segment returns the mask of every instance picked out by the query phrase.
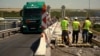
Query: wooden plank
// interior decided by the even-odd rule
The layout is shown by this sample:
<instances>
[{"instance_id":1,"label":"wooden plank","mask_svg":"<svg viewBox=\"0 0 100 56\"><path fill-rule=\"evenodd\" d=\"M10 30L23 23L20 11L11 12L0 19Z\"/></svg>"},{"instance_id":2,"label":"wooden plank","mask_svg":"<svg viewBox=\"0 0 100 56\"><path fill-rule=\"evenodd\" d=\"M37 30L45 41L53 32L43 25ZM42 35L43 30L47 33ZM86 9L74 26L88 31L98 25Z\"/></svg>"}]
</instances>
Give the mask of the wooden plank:
<instances>
[{"instance_id":1,"label":"wooden plank","mask_svg":"<svg viewBox=\"0 0 100 56\"><path fill-rule=\"evenodd\" d=\"M70 47L91 47L92 45L88 43L84 43L86 44L71 44Z\"/></svg>"},{"instance_id":2,"label":"wooden plank","mask_svg":"<svg viewBox=\"0 0 100 56\"><path fill-rule=\"evenodd\" d=\"M92 39L92 42L100 47L100 43L99 39Z\"/></svg>"},{"instance_id":3,"label":"wooden plank","mask_svg":"<svg viewBox=\"0 0 100 56\"><path fill-rule=\"evenodd\" d=\"M61 47L65 47L65 44L57 44L57 46Z\"/></svg>"}]
</instances>

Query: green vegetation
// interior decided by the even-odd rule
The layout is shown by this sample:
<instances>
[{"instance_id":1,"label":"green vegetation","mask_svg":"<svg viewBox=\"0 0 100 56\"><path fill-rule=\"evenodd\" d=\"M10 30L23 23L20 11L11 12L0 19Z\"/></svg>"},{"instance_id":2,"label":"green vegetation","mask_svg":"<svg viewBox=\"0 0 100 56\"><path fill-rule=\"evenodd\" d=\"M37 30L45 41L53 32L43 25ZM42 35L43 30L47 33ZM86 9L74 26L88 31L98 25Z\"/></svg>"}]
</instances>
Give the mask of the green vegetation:
<instances>
[{"instance_id":1,"label":"green vegetation","mask_svg":"<svg viewBox=\"0 0 100 56\"><path fill-rule=\"evenodd\" d=\"M54 12L51 12L51 16L57 16L61 17L61 12L56 11L52 11Z\"/></svg>"},{"instance_id":2,"label":"green vegetation","mask_svg":"<svg viewBox=\"0 0 100 56\"><path fill-rule=\"evenodd\" d=\"M81 16L86 17L88 14L88 12L90 16L97 16L95 14L100 11L100 10L87 10L89 9L80 10L68 9L67 9L65 13L66 15L65 16L74 17L78 16L76 17ZM61 10L59 9L52 9L51 12L51 16L57 16L61 17Z\"/></svg>"},{"instance_id":3,"label":"green vegetation","mask_svg":"<svg viewBox=\"0 0 100 56\"><path fill-rule=\"evenodd\" d=\"M12 11L10 12L4 11L0 11L0 17L20 17L19 12Z\"/></svg>"},{"instance_id":4,"label":"green vegetation","mask_svg":"<svg viewBox=\"0 0 100 56\"><path fill-rule=\"evenodd\" d=\"M78 16L87 16L88 11L90 12L88 13L92 16L96 16L95 13L99 11L100 11L100 10L86 10L88 9L81 10L77 10L71 9L73 10L69 9L66 9L66 13L65 11L66 15L67 16L71 17ZM0 17L3 17L1 16L6 17L20 17L20 12L16 11L18 12L14 11L9 12L7 11L0 11ZM61 9L51 9L51 15L52 17L55 16L61 17Z\"/></svg>"}]
</instances>

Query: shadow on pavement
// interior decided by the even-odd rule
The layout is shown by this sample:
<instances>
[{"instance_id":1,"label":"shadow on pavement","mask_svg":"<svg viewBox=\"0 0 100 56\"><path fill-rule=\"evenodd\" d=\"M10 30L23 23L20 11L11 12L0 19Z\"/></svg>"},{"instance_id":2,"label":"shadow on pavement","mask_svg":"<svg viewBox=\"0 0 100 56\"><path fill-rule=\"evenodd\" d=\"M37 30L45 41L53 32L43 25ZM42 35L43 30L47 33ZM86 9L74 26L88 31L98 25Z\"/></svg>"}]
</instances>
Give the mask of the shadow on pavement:
<instances>
[{"instance_id":1,"label":"shadow on pavement","mask_svg":"<svg viewBox=\"0 0 100 56\"><path fill-rule=\"evenodd\" d=\"M42 38L37 39L31 46L31 50L33 51L33 56L35 55L35 53L39 46L40 42L40 39Z\"/></svg>"}]
</instances>

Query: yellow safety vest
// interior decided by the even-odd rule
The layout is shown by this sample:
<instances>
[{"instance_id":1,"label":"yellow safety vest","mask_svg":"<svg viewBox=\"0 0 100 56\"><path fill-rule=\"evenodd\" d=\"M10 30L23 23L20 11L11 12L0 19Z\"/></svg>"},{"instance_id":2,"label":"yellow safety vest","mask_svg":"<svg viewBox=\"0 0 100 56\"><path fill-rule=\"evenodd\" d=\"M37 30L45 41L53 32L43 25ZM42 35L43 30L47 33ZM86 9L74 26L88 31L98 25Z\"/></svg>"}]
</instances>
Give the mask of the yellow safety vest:
<instances>
[{"instance_id":1,"label":"yellow safety vest","mask_svg":"<svg viewBox=\"0 0 100 56\"><path fill-rule=\"evenodd\" d=\"M78 22L80 21L73 21L72 26L74 31L75 30L79 30L80 23Z\"/></svg>"},{"instance_id":2,"label":"yellow safety vest","mask_svg":"<svg viewBox=\"0 0 100 56\"><path fill-rule=\"evenodd\" d=\"M85 22L84 29L85 29L89 30L91 25L91 21L87 20L85 20Z\"/></svg>"},{"instance_id":3,"label":"yellow safety vest","mask_svg":"<svg viewBox=\"0 0 100 56\"><path fill-rule=\"evenodd\" d=\"M61 22L61 26L62 30L68 30L68 21L66 20L62 20Z\"/></svg>"}]
</instances>

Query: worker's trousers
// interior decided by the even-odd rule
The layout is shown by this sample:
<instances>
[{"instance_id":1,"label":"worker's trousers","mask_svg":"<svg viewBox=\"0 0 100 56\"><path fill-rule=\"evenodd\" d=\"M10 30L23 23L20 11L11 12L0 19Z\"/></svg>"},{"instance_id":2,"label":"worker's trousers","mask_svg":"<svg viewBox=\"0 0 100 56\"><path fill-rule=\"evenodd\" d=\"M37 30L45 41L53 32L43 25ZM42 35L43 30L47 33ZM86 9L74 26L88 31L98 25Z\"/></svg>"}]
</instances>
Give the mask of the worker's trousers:
<instances>
[{"instance_id":1,"label":"worker's trousers","mask_svg":"<svg viewBox=\"0 0 100 56\"><path fill-rule=\"evenodd\" d=\"M73 43L77 43L78 41L79 30L73 30L72 37L73 37L72 42Z\"/></svg>"},{"instance_id":2,"label":"worker's trousers","mask_svg":"<svg viewBox=\"0 0 100 56\"><path fill-rule=\"evenodd\" d=\"M66 30L62 30L62 43L68 44L68 40L67 42L68 38L68 31Z\"/></svg>"},{"instance_id":3,"label":"worker's trousers","mask_svg":"<svg viewBox=\"0 0 100 56\"><path fill-rule=\"evenodd\" d=\"M88 33L88 42L91 43L92 43L92 41L93 33Z\"/></svg>"},{"instance_id":4,"label":"worker's trousers","mask_svg":"<svg viewBox=\"0 0 100 56\"><path fill-rule=\"evenodd\" d=\"M83 29L82 35L83 39L83 43L87 43L88 41L88 30L87 29Z\"/></svg>"}]
</instances>

